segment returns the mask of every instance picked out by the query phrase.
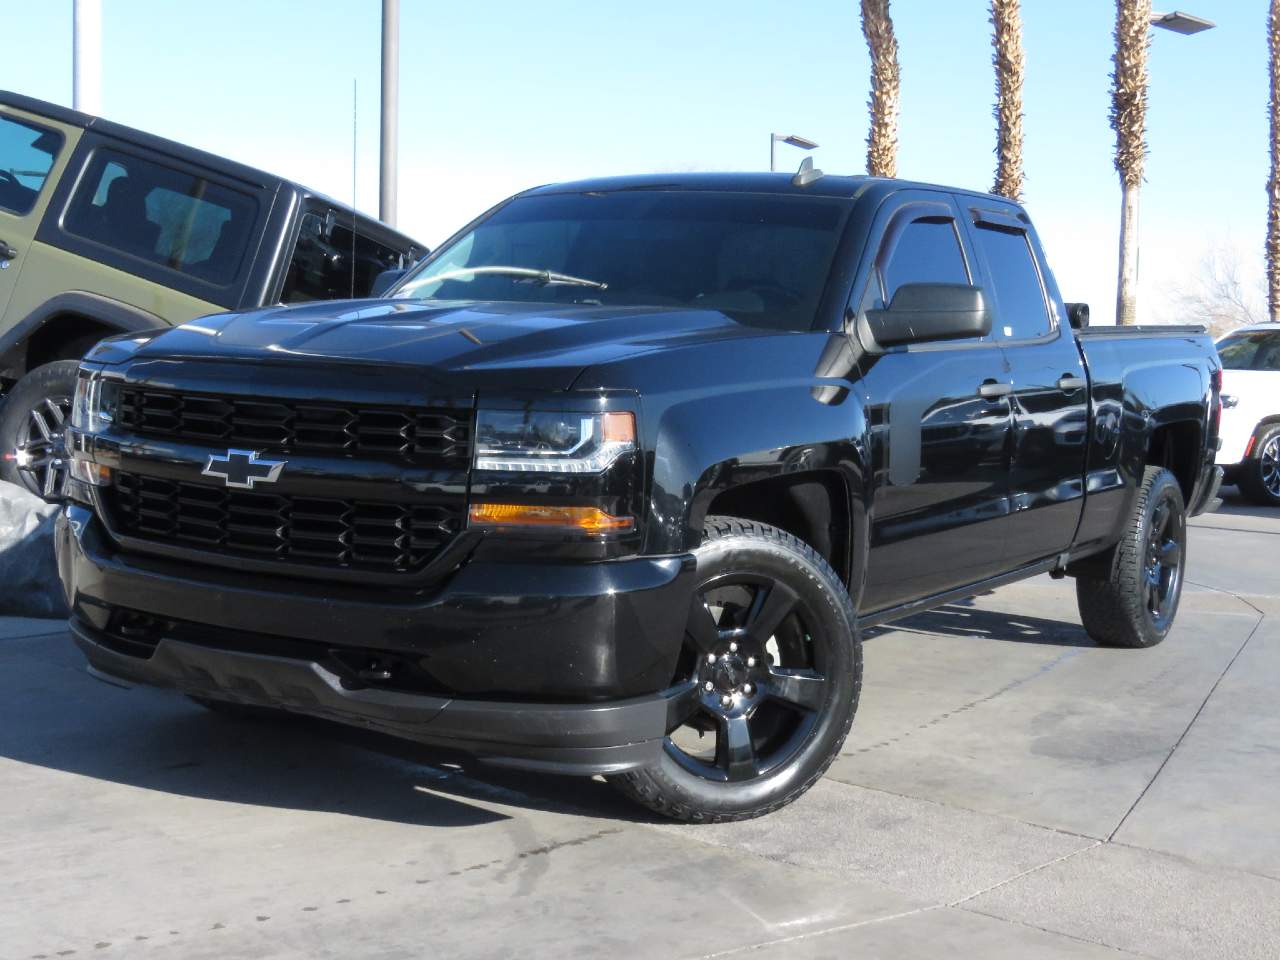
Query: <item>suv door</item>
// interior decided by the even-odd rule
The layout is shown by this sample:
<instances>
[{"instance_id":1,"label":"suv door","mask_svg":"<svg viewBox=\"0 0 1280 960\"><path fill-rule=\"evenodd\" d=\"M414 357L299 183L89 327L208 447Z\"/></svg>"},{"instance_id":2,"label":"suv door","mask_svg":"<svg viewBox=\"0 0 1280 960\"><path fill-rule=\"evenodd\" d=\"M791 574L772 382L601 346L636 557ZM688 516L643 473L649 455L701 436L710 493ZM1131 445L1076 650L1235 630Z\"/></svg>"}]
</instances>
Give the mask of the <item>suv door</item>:
<instances>
[{"instance_id":1,"label":"suv door","mask_svg":"<svg viewBox=\"0 0 1280 960\"><path fill-rule=\"evenodd\" d=\"M0 319L4 315L44 207L41 196L58 157L64 148L65 136L59 129L5 113L0 113Z\"/></svg>"},{"instance_id":2,"label":"suv door","mask_svg":"<svg viewBox=\"0 0 1280 960\"><path fill-rule=\"evenodd\" d=\"M1073 542L1083 506L1085 458L1089 411L1086 373L1075 336L1058 321L1057 297L1037 242L1024 215L1011 208L972 210L968 222L973 247L977 250L994 312L993 331L1010 365L1013 388L1013 423L1010 510L1003 565L1009 569L1066 551Z\"/></svg>"},{"instance_id":3,"label":"suv door","mask_svg":"<svg viewBox=\"0 0 1280 960\"><path fill-rule=\"evenodd\" d=\"M862 606L868 613L976 582L999 571L1003 549L1003 522L1008 514L1008 444L1012 425L1007 395L1008 374L1003 351L991 336L969 340L870 350L862 362L861 379L868 409L874 470L868 567ZM867 286L855 292L857 313L885 306L903 283L974 283L976 273L956 206L948 195L915 191L897 196L902 200L878 218L880 237Z\"/></svg>"}]
</instances>

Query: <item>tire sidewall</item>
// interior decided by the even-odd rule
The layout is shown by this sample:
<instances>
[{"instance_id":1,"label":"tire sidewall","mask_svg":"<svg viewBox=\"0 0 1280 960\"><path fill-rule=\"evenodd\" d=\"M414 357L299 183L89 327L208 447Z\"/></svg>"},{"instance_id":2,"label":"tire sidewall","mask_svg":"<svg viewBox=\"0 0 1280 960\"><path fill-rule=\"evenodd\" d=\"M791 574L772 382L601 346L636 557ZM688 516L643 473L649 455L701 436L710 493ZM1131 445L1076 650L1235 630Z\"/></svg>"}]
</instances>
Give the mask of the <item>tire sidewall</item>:
<instances>
[{"instance_id":1,"label":"tire sidewall","mask_svg":"<svg viewBox=\"0 0 1280 960\"><path fill-rule=\"evenodd\" d=\"M10 453L15 449L20 428L32 409L44 398L54 396L73 396L79 363L75 360L61 360L43 365L31 371L18 382L6 397L0 410L0 453ZM26 487L13 460L0 457L0 479Z\"/></svg>"},{"instance_id":2,"label":"tire sidewall","mask_svg":"<svg viewBox=\"0 0 1280 960\"><path fill-rule=\"evenodd\" d=\"M844 740L857 704L861 672L861 650L851 604L842 585L831 582L835 575L786 542L731 533L705 541L697 552L699 586L725 573L758 574L786 583L800 598L806 615L812 618L811 628L820 628L833 638L825 671L831 681L828 699L817 721L799 749L774 770L753 780L729 783L706 780L684 768L663 750L658 772L700 809L732 813L760 808L790 796L826 768Z\"/></svg>"},{"instance_id":3,"label":"tire sidewall","mask_svg":"<svg viewBox=\"0 0 1280 960\"><path fill-rule=\"evenodd\" d=\"M1186 510L1180 486L1172 473L1166 470L1157 474L1147 493L1143 518L1139 530L1139 539L1133 546L1131 561L1137 567L1135 574L1139 583L1145 583L1147 550L1156 509L1162 501L1168 500L1174 508L1174 515L1181 551L1178 576L1172 608L1163 627L1158 625L1145 603L1145 592L1137 601L1137 613L1142 631L1150 646L1157 644L1167 636L1176 620L1185 579L1187 561Z\"/></svg>"},{"instance_id":4,"label":"tire sidewall","mask_svg":"<svg viewBox=\"0 0 1280 960\"><path fill-rule=\"evenodd\" d=\"M1253 501L1264 506L1280 507L1280 498L1271 493L1265 486L1262 476L1262 462L1261 455L1267 444L1280 435L1280 426L1272 426L1259 432L1256 444L1257 456L1246 461L1242 469L1243 475L1240 479L1245 481L1242 491Z\"/></svg>"}]
</instances>

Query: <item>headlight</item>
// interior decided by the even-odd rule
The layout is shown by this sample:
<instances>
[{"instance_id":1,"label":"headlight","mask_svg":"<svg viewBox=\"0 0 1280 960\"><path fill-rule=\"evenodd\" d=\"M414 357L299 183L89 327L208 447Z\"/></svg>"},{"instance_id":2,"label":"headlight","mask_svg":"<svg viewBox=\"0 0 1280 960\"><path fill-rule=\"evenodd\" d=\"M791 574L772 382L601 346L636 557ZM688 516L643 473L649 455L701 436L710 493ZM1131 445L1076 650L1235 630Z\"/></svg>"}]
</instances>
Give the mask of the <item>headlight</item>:
<instances>
[{"instance_id":1,"label":"headlight","mask_svg":"<svg viewBox=\"0 0 1280 960\"><path fill-rule=\"evenodd\" d=\"M619 457L636 449L635 420L631 412L579 413L509 410L480 410L476 428L477 469L513 472L549 472L586 474L603 472Z\"/></svg>"},{"instance_id":2,"label":"headlight","mask_svg":"<svg viewBox=\"0 0 1280 960\"><path fill-rule=\"evenodd\" d=\"M112 424L120 387L116 381L103 379L100 373L82 370L77 380L70 420L71 429L87 434L97 434Z\"/></svg>"}]
</instances>

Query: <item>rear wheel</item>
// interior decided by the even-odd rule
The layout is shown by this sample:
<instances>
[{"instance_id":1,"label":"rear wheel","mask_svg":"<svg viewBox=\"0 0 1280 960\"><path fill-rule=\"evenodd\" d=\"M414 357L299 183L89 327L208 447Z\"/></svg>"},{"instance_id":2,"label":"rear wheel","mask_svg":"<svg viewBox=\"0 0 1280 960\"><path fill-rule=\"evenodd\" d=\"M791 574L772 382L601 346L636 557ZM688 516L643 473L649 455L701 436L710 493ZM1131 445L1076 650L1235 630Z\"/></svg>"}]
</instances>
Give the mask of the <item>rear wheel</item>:
<instances>
[{"instance_id":1,"label":"rear wheel","mask_svg":"<svg viewBox=\"0 0 1280 960\"><path fill-rule=\"evenodd\" d=\"M691 606L679 671L679 695L672 700L661 760L652 767L609 778L623 793L657 812L679 820L709 822L744 819L768 813L793 801L818 780L837 756L853 720L861 682L861 650L852 603L838 576L814 549L783 531L752 521L713 516L706 521L704 542L698 551L699 583Z\"/></svg>"},{"instance_id":2,"label":"rear wheel","mask_svg":"<svg viewBox=\"0 0 1280 960\"><path fill-rule=\"evenodd\" d=\"M1180 599L1186 551L1186 513L1181 488L1171 471L1157 467L1146 467L1132 515L1119 542L1110 555L1105 577L1080 577L1076 579L1077 598L1082 622L1090 637L1100 646L1131 648L1151 647L1165 639L1173 623Z\"/></svg>"},{"instance_id":3,"label":"rear wheel","mask_svg":"<svg viewBox=\"0 0 1280 960\"><path fill-rule=\"evenodd\" d=\"M1275 425L1263 432L1255 445L1254 455L1241 464L1236 477L1239 488L1253 502L1265 506L1280 506L1280 425Z\"/></svg>"},{"instance_id":4,"label":"rear wheel","mask_svg":"<svg viewBox=\"0 0 1280 960\"><path fill-rule=\"evenodd\" d=\"M65 482L67 467L63 436L65 422L69 417L79 364L78 360L60 360L37 367L20 380L10 392L0 412L0 478L20 485L38 496L51 497L61 493Z\"/></svg>"}]
</instances>

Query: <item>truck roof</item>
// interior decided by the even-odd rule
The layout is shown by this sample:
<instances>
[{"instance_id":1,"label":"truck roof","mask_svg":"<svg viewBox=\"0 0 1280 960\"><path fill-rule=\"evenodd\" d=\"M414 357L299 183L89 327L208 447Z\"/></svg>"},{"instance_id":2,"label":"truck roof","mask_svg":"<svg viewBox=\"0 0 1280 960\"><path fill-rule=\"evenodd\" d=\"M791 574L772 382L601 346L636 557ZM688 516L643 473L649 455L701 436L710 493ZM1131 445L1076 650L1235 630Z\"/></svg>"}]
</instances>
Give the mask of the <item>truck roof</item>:
<instances>
[{"instance_id":1,"label":"truck roof","mask_svg":"<svg viewBox=\"0 0 1280 960\"><path fill-rule=\"evenodd\" d=\"M824 175L802 187L793 182L794 172L783 172L723 172L661 173L606 177L543 185L524 191L520 196L574 193L657 190L761 193L832 197L852 199L875 187L885 191L908 189L942 190L1010 205L1010 200L992 194L941 185L908 180L879 178L862 175Z\"/></svg>"},{"instance_id":2,"label":"truck roof","mask_svg":"<svg viewBox=\"0 0 1280 960\"><path fill-rule=\"evenodd\" d=\"M340 201L335 200L298 182L245 165L227 158L96 116L84 113L56 104L5 90L0 90L0 103L29 113L46 117L57 122L90 130L169 155L197 166L211 168L255 187L273 191L283 186L288 186L307 196L316 198L353 214L356 218L372 223L379 223L380 227L416 244L413 239Z\"/></svg>"}]
</instances>

